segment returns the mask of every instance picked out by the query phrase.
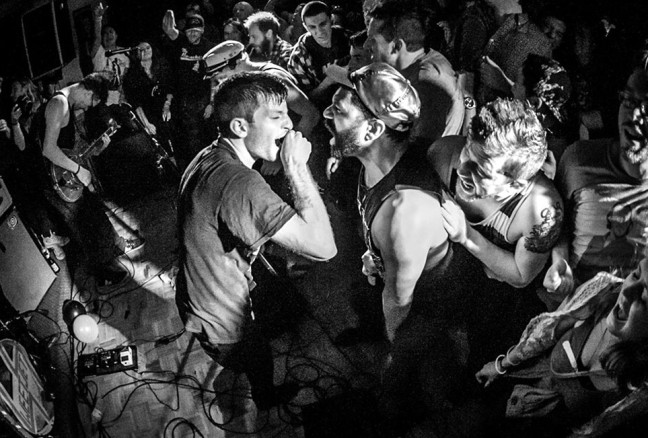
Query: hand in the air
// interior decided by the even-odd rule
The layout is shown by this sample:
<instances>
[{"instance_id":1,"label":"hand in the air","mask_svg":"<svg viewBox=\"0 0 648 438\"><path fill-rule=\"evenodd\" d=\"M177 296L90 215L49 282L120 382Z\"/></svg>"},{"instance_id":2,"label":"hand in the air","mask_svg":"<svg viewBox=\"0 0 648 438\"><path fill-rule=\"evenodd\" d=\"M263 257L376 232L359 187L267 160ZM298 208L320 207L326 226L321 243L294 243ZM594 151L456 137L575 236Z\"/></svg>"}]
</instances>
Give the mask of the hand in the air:
<instances>
[{"instance_id":1,"label":"hand in the air","mask_svg":"<svg viewBox=\"0 0 648 438\"><path fill-rule=\"evenodd\" d=\"M311 143L298 131L290 130L284 138L280 153L282 163L285 169L289 165L293 165L297 164L306 165L312 149Z\"/></svg>"},{"instance_id":2,"label":"hand in the air","mask_svg":"<svg viewBox=\"0 0 648 438\"><path fill-rule=\"evenodd\" d=\"M163 18L163 22L162 24L163 30L166 34L167 33L175 29L176 25L176 23L173 10L167 10Z\"/></svg>"},{"instance_id":3,"label":"hand in the air","mask_svg":"<svg viewBox=\"0 0 648 438\"><path fill-rule=\"evenodd\" d=\"M469 224L468 224L464 213L460 206L444 191L441 211L443 220L443 224L450 240L461 244L465 244L467 237Z\"/></svg>"},{"instance_id":4,"label":"hand in the air","mask_svg":"<svg viewBox=\"0 0 648 438\"><path fill-rule=\"evenodd\" d=\"M104 15L108 8L108 5L104 6L100 1L93 9L93 14L96 19L102 19Z\"/></svg>"}]
</instances>

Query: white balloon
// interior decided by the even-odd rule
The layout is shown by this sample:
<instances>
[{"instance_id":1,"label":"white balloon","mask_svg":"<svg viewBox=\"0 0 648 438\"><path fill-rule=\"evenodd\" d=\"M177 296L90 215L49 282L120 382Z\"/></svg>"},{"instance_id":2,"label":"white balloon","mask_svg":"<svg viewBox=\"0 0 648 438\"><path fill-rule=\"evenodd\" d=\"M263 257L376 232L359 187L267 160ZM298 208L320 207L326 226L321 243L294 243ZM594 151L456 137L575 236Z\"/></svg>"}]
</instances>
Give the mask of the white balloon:
<instances>
[{"instance_id":1,"label":"white balloon","mask_svg":"<svg viewBox=\"0 0 648 438\"><path fill-rule=\"evenodd\" d=\"M90 343L96 340L99 332L97 323L90 315L84 314L76 317L73 322L73 332L75 337L80 341L86 343Z\"/></svg>"}]
</instances>

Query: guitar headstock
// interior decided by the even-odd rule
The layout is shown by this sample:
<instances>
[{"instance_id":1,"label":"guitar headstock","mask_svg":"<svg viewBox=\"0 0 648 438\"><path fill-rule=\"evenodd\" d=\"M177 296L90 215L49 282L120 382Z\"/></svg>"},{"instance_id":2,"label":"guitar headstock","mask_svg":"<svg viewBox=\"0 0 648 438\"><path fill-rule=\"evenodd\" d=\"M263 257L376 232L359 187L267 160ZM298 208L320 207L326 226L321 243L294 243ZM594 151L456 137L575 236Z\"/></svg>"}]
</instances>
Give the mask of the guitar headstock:
<instances>
[{"instance_id":1,"label":"guitar headstock","mask_svg":"<svg viewBox=\"0 0 648 438\"><path fill-rule=\"evenodd\" d=\"M110 118L107 123L108 124L108 128L105 132L106 135L111 136L115 134L121 127L113 118Z\"/></svg>"}]
</instances>

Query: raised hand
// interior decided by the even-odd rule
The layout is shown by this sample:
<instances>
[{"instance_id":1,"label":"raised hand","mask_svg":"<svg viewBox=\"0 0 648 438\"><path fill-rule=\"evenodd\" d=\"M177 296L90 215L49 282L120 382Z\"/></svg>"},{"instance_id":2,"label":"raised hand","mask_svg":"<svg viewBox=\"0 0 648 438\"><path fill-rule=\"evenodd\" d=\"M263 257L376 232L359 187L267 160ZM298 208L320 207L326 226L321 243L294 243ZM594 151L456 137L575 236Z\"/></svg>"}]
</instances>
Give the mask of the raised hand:
<instances>
[{"instance_id":1,"label":"raised hand","mask_svg":"<svg viewBox=\"0 0 648 438\"><path fill-rule=\"evenodd\" d=\"M173 31L176 27L176 23L174 15L174 12L171 10L167 10L163 18L163 24L162 22L163 31L168 34L168 32Z\"/></svg>"},{"instance_id":2,"label":"raised hand","mask_svg":"<svg viewBox=\"0 0 648 438\"><path fill-rule=\"evenodd\" d=\"M108 5L104 6L101 1L93 8L93 16L97 19L103 19L103 17L108 8Z\"/></svg>"}]
</instances>

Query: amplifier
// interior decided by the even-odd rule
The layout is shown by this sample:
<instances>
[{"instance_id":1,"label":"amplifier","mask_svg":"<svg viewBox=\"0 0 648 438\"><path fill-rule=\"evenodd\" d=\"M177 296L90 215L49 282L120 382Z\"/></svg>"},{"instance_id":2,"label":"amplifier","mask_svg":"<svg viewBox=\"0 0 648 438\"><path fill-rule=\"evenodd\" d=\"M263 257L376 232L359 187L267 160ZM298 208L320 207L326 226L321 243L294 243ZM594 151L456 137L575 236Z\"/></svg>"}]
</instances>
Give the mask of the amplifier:
<instances>
[{"instance_id":1,"label":"amplifier","mask_svg":"<svg viewBox=\"0 0 648 438\"><path fill-rule=\"evenodd\" d=\"M36 309L45 294L55 280L56 276L45 257L26 228L16 210L12 208L0 222L0 286L6 298L18 312L22 312Z\"/></svg>"}]
</instances>

